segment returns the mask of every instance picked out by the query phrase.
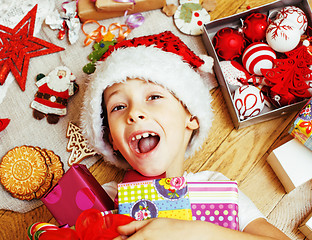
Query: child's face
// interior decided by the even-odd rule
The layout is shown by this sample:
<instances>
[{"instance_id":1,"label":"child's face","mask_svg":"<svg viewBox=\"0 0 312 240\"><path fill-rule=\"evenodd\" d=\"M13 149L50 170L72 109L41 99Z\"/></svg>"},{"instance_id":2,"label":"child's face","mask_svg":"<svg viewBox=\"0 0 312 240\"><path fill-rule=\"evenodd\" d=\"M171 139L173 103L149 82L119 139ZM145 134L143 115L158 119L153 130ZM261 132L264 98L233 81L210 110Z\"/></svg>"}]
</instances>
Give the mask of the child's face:
<instances>
[{"instance_id":1,"label":"child's face","mask_svg":"<svg viewBox=\"0 0 312 240\"><path fill-rule=\"evenodd\" d=\"M184 155L193 130L199 127L197 120L192 118L190 114L176 98L166 89L158 85L138 79L132 79L122 83L118 83L106 89L104 93L104 99L107 111L107 115L111 139L114 150L118 150L133 168L145 176L155 176L167 172L167 175L176 175L181 174L184 159Z\"/></svg>"}]
</instances>

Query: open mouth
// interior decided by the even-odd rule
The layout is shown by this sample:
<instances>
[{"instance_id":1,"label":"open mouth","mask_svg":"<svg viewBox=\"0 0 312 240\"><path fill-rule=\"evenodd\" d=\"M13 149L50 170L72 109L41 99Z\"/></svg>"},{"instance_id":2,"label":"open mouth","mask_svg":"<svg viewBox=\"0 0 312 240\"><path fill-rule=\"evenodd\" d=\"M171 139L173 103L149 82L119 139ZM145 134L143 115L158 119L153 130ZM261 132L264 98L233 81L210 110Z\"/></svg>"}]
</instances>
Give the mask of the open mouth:
<instances>
[{"instance_id":1,"label":"open mouth","mask_svg":"<svg viewBox=\"0 0 312 240\"><path fill-rule=\"evenodd\" d=\"M135 152L140 153L147 153L155 149L158 144L160 140L160 137L155 133L149 133L145 132L145 133L134 135L136 136L133 136L130 142L131 148L135 150Z\"/></svg>"}]
</instances>

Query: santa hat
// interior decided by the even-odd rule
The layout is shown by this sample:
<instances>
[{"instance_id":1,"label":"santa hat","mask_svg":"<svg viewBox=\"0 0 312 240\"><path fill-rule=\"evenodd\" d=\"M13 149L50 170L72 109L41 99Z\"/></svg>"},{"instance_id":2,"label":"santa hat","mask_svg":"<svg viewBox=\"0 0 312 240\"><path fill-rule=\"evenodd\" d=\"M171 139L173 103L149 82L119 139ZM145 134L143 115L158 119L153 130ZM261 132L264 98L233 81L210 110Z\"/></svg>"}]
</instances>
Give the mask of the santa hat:
<instances>
[{"instance_id":1,"label":"santa hat","mask_svg":"<svg viewBox=\"0 0 312 240\"><path fill-rule=\"evenodd\" d=\"M104 137L105 133L105 127L103 126L102 101L102 96L105 89L113 84L123 82L128 78L138 78L158 84L166 88L186 106L191 115L196 116L199 122L199 129L195 131L188 146L185 156L187 158L193 155L202 145L207 136L212 123L213 115L211 107L211 96L207 85L201 76L212 76L213 59L205 55L203 59L196 56L177 36L167 31L160 34L140 37L122 41L111 47L104 55L100 62L97 64L95 73L91 77L86 89L81 116L81 126L83 134L90 146L99 153L103 155L105 160L120 168L128 168L129 164L123 159L115 154L109 140Z\"/></svg>"}]
</instances>

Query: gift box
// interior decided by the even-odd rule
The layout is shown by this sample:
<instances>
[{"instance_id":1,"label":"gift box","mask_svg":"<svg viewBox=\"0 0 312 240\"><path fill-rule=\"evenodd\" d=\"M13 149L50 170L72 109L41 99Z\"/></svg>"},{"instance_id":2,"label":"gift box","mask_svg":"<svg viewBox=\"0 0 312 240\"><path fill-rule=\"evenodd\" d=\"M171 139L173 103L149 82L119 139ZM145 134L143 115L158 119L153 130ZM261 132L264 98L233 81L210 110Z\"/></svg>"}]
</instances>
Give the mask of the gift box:
<instances>
[{"instance_id":1,"label":"gift box","mask_svg":"<svg viewBox=\"0 0 312 240\"><path fill-rule=\"evenodd\" d=\"M191 208L193 217L193 220L197 220L210 222L224 227L236 230L240 229L239 228L238 209L238 189L236 181L206 181L204 182L188 182L189 195L191 204Z\"/></svg>"},{"instance_id":2,"label":"gift box","mask_svg":"<svg viewBox=\"0 0 312 240\"><path fill-rule=\"evenodd\" d=\"M142 220L159 217L180 219L187 220L192 220L192 215L187 185L185 179L182 177L178 177L174 178L163 178L159 179L118 184L118 213L130 216L138 220Z\"/></svg>"},{"instance_id":3,"label":"gift box","mask_svg":"<svg viewBox=\"0 0 312 240\"><path fill-rule=\"evenodd\" d=\"M93 208L105 212L114 209L114 205L112 200L90 172L85 165L77 164L73 164L60 180L55 187L44 196L41 200L46 206L60 225L68 224L70 226L74 225L79 215L85 210Z\"/></svg>"},{"instance_id":4,"label":"gift box","mask_svg":"<svg viewBox=\"0 0 312 240\"><path fill-rule=\"evenodd\" d=\"M312 13L309 4L307 0L291 0L287 1L279 0L259 7L248 10L244 12L220 19L214 20L204 25L204 32L202 35L203 41L209 55L214 58L214 70L230 114L234 125L236 129L246 127L258 123L270 120L300 110L306 103L309 99L305 99L299 102L278 108L274 109L264 106L264 108L259 115L247 118L248 119L241 119L232 97L236 89L226 81L226 74L222 70L221 65L222 59L218 57L217 53L212 40L216 33L221 29L227 27L238 29L242 27L242 19L245 19L253 13L261 13L267 16L274 16L274 12L276 12L287 6L291 6L293 5L298 7L304 11L308 19L308 25L311 25Z\"/></svg>"},{"instance_id":5,"label":"gift box","mask_svg":"<svg viewBox=\"0 0 312 240\"><path fill-rule=\"evenodd\" d=\"M312 240L312 212L302 223L299 227L299 229L308 239Z\"/></svg>"},{"instance_id":6,"label":"gift box","mask_svg":"<svg viewBox=\"0 0 312 240\"><path fill-rule=\"evenodd\" d=\"M101 3L108 2L112 2L110 1L100 1L95 3L89 0L79 0L78 3L78 15L81 21L84 22L88 20L101 20L106 19L123 16L125 14L125 10L117 11L103 11L103 6L102 9L99 7L104 5ZM148 0L137 0L136 3L133 8L129 9L128 11L128 15L135 13L152 10L159 8L162 8L165 4L165 0L154 0L156 1ZM125 4L123 3L117 3L120 4Z\"/></svg>"},{"instance_id":7,"label":"gift box","mask_svg":"<svg viewBox=\"0 0 312 240\"><path fill-rule=\"evenodd\" d=\"M117 2L113 0L96 0L95 4L97 11L102 12L123 12L127 10L131 11L135 10L137 12L149 11L150 10L162 8L166 5L166 0L135 0L135 3L131 2L132 1L126 2Z\"/></svg>"},{"instance_id":8,"label":"gift box","mask_svg":"<svg viewBox=\"0 0 312 240\"><path fill-rule=\"evenodd\" d=\"M312 105L312 97L298 114L294 122L289 131L289 133L308 148L312 151L312 109L311 111Z\"/></svg>"},{"instance_id":9,"label":"gift box","mask_svg":"<svg viewBox=\"0 0 312 240\"><path fill-rule=\"evenodd\" d=\"M273 150L268 157L267 160L270 165L281 182L285 189L288 193L294 189L298 186L306 182L312 178L312 171L311 173L312 165L312 152L302 144L296 139L292 139L279 147Z\"/></svg>"}]
</instances>

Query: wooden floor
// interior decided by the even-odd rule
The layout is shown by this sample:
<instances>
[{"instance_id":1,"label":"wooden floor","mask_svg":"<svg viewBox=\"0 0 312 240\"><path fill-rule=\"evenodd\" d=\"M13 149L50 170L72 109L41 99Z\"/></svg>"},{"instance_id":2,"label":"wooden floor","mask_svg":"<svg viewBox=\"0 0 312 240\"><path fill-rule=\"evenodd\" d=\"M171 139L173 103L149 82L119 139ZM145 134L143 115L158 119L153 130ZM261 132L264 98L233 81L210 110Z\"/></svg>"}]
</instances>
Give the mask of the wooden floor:
<instances>
[{"instance_id":1,"label":"wooden floor","mask_svg":"<svg viewBox=\"0 0 312 240\"><path fill-rule=\"evenodd\" d=\"M287 194L280 182L266 161L268 155L273 149L291 138L288 132L289 126L294 118L296 113L263 123L237 130L234 127L231 120L220 89L216 88L211 92L214 100L213 107L215 114L215 119L213 123L213 128L204 146L203 151L197 153L193 158L189 159L185 162L185 170L195 172L205 170L215 170L221 172L230 178L238 181L240 189L246 193L255 203L260 210L265 214L270 222L282 230L292 239L305 239L298 229L298 225L303 221L312 210L312 181L308 182L300 187ZM0 239L27 239L26 229L31 224L38 221L56 223L55 220L44 205L26 214L20 214L9 211L0 210ZM252 8L273 1L267 0L251 0L247 1L239 0L217 0L217 8L211 13L212 19L220 18L234 14L246 10L249 5ZM100 160L95 165L91 167L91 171L99 182L102 184L113 180L120 181L124 173L118 169L108 166Z\"/></svg>"}]
</instances>

